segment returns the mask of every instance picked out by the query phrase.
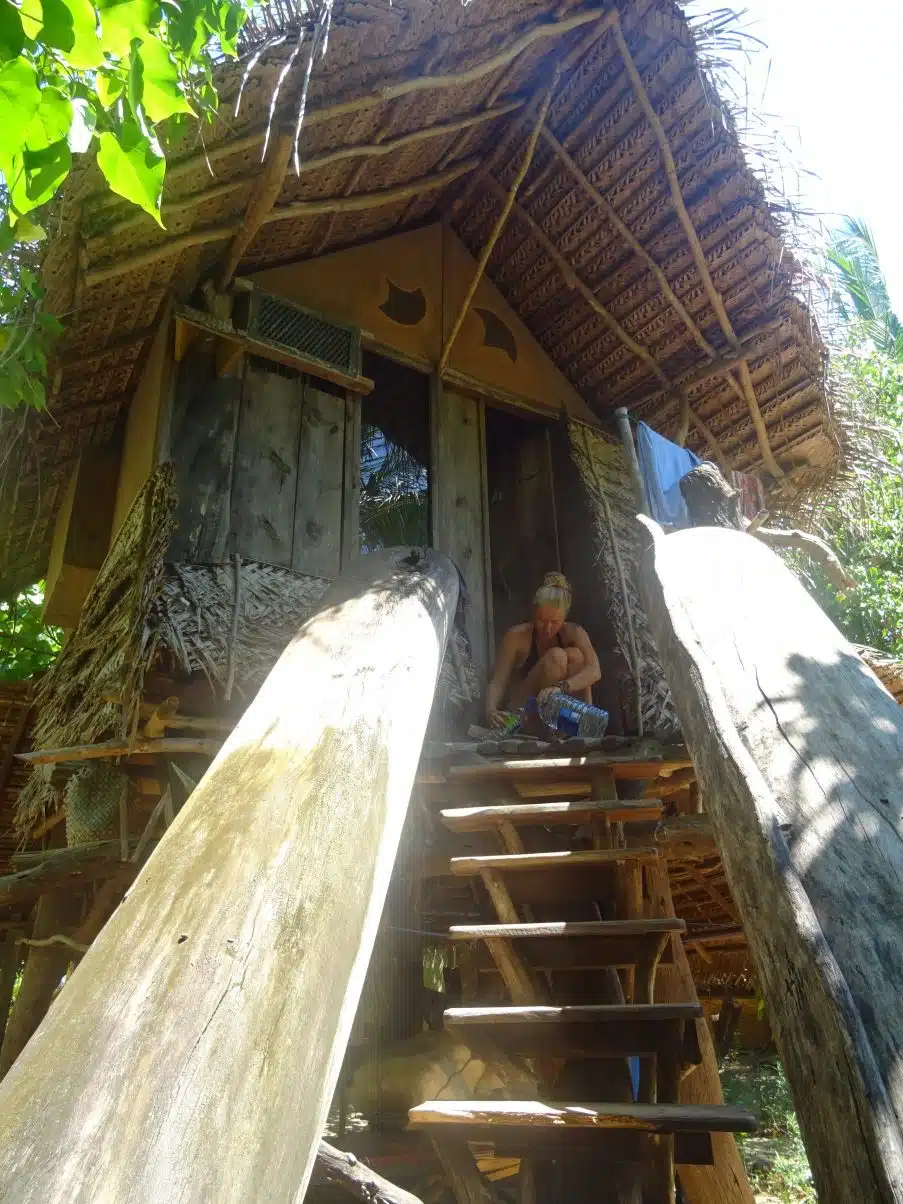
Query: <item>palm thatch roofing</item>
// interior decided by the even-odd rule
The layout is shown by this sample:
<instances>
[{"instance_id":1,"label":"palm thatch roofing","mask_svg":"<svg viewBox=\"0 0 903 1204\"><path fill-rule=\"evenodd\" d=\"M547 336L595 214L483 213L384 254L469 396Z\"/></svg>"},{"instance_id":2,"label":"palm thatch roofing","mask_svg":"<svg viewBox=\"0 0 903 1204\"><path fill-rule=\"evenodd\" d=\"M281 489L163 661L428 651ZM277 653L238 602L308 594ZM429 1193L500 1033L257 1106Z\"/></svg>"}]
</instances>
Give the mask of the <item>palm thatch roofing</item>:
<instances>
[{"instance_id":1,"label":"palm thatch roofing","mask_svg":"<svg viewBox=\"0 0 903 1204\"><path fill-rule=\"evenodd\" d=\"M232 250L239 274L318 255L445 218L470 250L479 255L499 214L551 84L551 98L534 156L486 270L553 360L600 416L622 403L667 434L691 418L688 445L737 469L769 470L785 490L834 471L840 454L824 395L824 349L801 297L802 272L782 239L782 217L747 164L729 113L710 83L689 25L674 0L618 0L603 7L563 0L335 0L326 54L314 64L300 145L301 169L276 180L275 202L245 247L248 206L268 169L260 161L274 86L293 54L311 7L282 0L265 8L246 32L247 52L259 53L235 113L245 65L226 64L219 70L220 118L170 148L163 228L106 190L95 164L85 161L71 174L42 267L48 305L67 327L52 369L48 414L2 414L3 461L0 482L0 591L9 591L45 572L54 519L74 461L84 448L111 440L130 399L155 320L168 293L187 300L204 280L220 278ZM274 115L270 157L280 129L294 125L307 62L304 48L285 73ZM735 375L713 374L712 363L734 359Z\"/></svg>"}]
</instances>

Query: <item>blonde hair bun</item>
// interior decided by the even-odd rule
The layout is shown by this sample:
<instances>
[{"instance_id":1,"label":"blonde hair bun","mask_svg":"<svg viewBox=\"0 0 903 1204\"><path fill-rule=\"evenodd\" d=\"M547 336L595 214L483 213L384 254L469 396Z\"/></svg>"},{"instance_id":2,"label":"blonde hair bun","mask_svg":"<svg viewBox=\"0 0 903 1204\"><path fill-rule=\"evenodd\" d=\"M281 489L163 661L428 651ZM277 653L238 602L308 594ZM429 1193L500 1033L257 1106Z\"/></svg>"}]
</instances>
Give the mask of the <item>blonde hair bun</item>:
<instances>
[{"instance_id":1,"label":"blonde hair bun","mask_svg":"<svg viewBox=\"0 0 903 1204\"><path fill-rule=\"evenodd\" d=\"M549 572L544 575L543 583L537 591L534 597L534 605L539 606L545 605L558 607L567 614L570 608L572 597L571 587L567 579L563 574L556 572Z\"/></svg>"}]
</instances>

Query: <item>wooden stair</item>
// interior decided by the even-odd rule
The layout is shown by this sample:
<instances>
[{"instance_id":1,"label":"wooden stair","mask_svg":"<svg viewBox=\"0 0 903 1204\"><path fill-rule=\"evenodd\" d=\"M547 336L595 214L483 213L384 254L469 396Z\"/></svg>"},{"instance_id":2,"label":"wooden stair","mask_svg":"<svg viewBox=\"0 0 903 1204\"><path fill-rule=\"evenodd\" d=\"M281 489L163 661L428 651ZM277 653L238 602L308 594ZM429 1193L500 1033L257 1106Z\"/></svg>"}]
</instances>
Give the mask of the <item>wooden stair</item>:
<instances>
[{"instance_id":1,"label":"wooden stair","mask_svg":"<svg viewBox=\"0 0 903 1204\"><path fill-rule=\"evenodd\" d=\"M679 1082L701 1059L697 1030L703 1014L699 1002L655 1003L658 966L671 964L686 924L672 915L653 913L655 876L668 873L655 844L628 844L625 826L659 820L663 805L656 799L618 799L617 782L655 777L661 763L590 755L495 762L471 758L444 771L447 788L470 796L439 813L445 828L461 837L494 834L500 850L450 858L453 875L481 883L496 922L451 926L449 936L465 950L479 994L496 992L492 1005L449 1008L444 1022L474 1049L489 1045L529 1062L540 1078L545 1100L429 1101L410 1111L410 1126L430 1134L460 1204L484 1204L489 1197L472 1160L475 1152L520 1159L521 1204L582 1199L627 1204L675 1204L677 1166L712 1164L711 1134L755 1129L755 1118L742 1108L679 1103ZM499 975L512 1005L496 1005ZM474 800L481 787L506 796ZM628 1070L628 1058L640 1063L635 1085ZM544 1166L557 1167L558 1180L549 1179ZM577 1084L580 1094L555 1098Z\"/></svg>"}]
</instances>

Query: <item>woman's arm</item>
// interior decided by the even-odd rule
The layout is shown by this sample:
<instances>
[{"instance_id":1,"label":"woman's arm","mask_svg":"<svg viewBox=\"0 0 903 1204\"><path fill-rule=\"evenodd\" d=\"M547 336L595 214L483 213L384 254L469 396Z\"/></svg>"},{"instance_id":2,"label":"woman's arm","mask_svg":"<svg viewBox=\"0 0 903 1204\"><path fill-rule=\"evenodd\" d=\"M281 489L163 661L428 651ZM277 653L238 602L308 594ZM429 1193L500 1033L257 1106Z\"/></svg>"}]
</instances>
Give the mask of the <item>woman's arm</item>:
<instances>
[{"instance_id":1,"label":"woman's arm","mask_svg":"<svg viewBox=\"0 0 903 1204\"><path fill-rule=\"evenodd\" d=\"M486 690L485 705L486 717L492 726L498 726L503 722L499 709L504 698L516 661L518 649L518 643L515 631L508 631L503 639Z\"/></svg>"},{"instance_id":2,"label":"woman's arm","mask_svg":"<svg viewBox=\"0 0 903 1204\"><path fill-rule=\"evenodd\" d=\"M597 655L587 633L580 625L572 624L573 646L579 649L583 656L584 663L583 668L568 679L568 692L572 694L593 685L601 679L601 671Z\"/></svg>"}]
</instances>

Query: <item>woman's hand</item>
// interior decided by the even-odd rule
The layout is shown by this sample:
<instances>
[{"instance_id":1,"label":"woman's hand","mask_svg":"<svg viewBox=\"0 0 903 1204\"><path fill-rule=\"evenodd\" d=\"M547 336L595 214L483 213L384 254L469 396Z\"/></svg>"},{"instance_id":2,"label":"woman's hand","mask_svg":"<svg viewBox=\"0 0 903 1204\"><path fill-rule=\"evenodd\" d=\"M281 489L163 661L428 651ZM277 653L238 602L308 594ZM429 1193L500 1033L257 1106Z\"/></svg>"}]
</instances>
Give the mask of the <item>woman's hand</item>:
<instances>
[{"instance_id":1,"label":"woman's hand","mask_svg":"<svg viewBox=\"0 0 903 1204\"><path fill-rule=\"evenodd\" d=\"M500 729L505 727L507 721L506 714L502 711L497 709L487 712L487 720L490 727L494 729Z\"/></svg>"}]
</instances>

